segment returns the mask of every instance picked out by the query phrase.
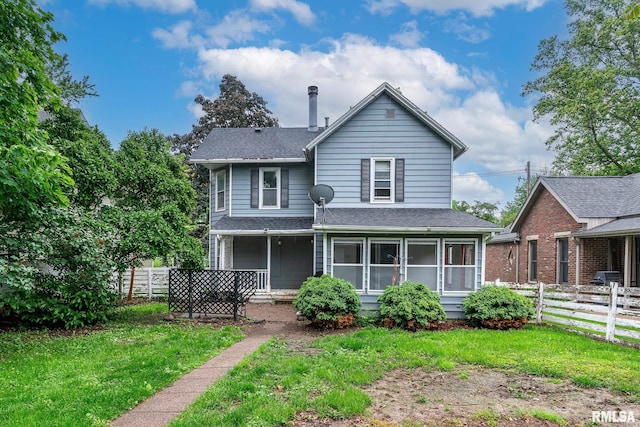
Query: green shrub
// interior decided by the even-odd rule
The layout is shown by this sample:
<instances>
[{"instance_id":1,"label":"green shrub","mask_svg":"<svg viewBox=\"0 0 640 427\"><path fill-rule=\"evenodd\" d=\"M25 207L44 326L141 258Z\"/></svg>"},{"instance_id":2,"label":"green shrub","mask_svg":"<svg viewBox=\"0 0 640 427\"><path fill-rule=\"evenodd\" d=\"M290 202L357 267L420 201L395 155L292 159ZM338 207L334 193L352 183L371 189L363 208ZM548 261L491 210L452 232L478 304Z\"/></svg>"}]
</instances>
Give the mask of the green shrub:
<instances>
[{"instance_id":1,"label":"green shrub","mask_svg":"<svg viewBox=\"0 0 640 427\"><path fill-rule=\"evenodd\" d=\"M355 322L355 316L361 308L361 302L352 284L342 279L325 274L320 277L309 277L303 284L292 305L316 326L326 328L336 328L350 326Z\"/></svg>"},{"instance_id":2,"label":"green shrub","mask_svg":"<svg viewBox=\"0 0 640 427\"><path fill-rule=\"evenodd\" d=\"M440 298L438 294L430 289L424 284L407 281L402 284L397 286L388 286L383 293L378 299L380 306L380 315L387 327L397 327L405 329L414 330L428 327L429 323L446 319L446 314L440 302Z\"/></svg>"},{"instance_id":3,"label":"green shrub","mask_svg":"<svg viewBox=\"0 0 640 427\"><path fill-rule=\"evenodd\" d=\"M476 325L496 329L501 329L518 328L524 325L534 314L533 304L529 299L506 287L502 286L486 286L478 291L470 294L463 300L463 307L466 318Z\"/></svg>"}]
</instances>

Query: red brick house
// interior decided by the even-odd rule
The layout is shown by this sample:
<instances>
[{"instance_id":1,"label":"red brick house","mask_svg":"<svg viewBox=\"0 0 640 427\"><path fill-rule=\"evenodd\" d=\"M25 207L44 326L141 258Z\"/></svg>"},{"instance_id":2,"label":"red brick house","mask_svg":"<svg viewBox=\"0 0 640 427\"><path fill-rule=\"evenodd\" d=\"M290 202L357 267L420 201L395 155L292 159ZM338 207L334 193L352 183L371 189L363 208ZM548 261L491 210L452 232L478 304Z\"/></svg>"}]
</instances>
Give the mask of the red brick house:
<instances>
[{"instance_id":1,"label":"red brick house","mask_svg":"<svg viewBox=\"0 0 640 427\"><path fill-rule=\"evenodd\" d=\"M512 225L487 243L486 280L521 283L532 282L578 284L588 284L598 270L620 271L623 282L629 286L638 286L638 272L640 268L640 173L623 177L540 177Z\"/></svg>"}]
</instances>

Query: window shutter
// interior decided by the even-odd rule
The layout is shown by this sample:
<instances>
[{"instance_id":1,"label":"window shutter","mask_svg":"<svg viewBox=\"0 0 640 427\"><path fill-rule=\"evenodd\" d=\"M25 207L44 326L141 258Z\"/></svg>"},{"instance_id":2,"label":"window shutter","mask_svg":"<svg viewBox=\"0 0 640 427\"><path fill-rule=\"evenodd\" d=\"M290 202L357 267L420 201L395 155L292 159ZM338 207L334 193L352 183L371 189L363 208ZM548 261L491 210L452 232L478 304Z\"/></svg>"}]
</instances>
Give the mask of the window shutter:
<instances>
[{"instance_id":1,"label":"window shutter","mask_svg":"<svg viewBox=\"0 0 640 427\"><path fill-rule=\"evenodd\" d=\"M404 202L404 169L405 159L395 159L395 202Z\"/></svg>"},{"instance_id":2,"label":"window shutter","mask_svg":"<svg viewBox=\"0 0 640 427\"><path fill-rule=\"evenodd\" d=\"M259 208L259 169L251 169L251 181L250 208Z\"/></svg>"},{"instance_id":3,"label":"window shutter","mask_svg":"<svg viewBox=\"0 0 640 427\"><path fill-rule=\"evenodd\" d=\"M282 169L280 173L281 183L281 194L280 199L281 197L280 204L281 208L289 208L289 169Z\"/></svg>"},{"instance_id":4,"label":"window shutter","mask_svg":"<svg viewBox=\"0 0 640 427\"><path fill-rule=\"evenodd\" d=\"M370 159L361 159L361 202L370 202Z\"/></svg>"}]
</instances>

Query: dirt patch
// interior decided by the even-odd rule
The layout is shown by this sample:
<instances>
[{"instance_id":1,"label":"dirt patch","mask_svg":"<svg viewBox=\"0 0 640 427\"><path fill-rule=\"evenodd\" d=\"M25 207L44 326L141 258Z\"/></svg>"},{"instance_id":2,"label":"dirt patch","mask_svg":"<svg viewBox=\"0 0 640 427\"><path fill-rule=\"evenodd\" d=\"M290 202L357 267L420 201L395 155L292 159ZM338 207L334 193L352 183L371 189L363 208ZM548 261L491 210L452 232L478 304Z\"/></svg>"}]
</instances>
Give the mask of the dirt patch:
<instances>
[{"instance_id":1,"label":"dirt patch","mask_svg":"<svg viewBox=\"0 0 640 427\"><path fill-rule=\"evenodd\" d=\"M556 415L563 418L571 426L587 426L592 420L592 411L622 411L640 414L640 405L629 402L625 396L605 389L580 388L567 381L514 373L474 366L460 366L450 372L398 369L391 372L381 379L363 389L372 399L372 403L366 415L343 420L322 420L309 413L299 413L294 423L295 427L326 426L344 427L348 426L369 427L416 426L554 426L563 425L551 420L536 418L533 414ZM603 426L621 424L604 422L596 425Z\"/></svg>"}]
</instances>

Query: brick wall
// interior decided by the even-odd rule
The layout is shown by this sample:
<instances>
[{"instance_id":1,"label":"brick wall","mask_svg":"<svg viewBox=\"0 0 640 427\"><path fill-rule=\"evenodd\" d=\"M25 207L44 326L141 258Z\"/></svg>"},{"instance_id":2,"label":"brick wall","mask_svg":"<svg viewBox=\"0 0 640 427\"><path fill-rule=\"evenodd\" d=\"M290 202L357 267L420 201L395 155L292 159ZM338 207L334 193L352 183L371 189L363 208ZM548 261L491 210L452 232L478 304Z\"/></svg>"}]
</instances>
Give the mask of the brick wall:
<instances>
[{"instance_id":1,"label":"brick wall","mask_svg":"<svg viewBox=\"0 0 640 427\"><path fill-rule=\"evenodd\" d=\"M485 263L485 280L493 282L499 279L501 282L516 282L517 243L512 242L507 242L503 243L499 243L487 244L487 255Z\"/></svg>"}]
</instances>

